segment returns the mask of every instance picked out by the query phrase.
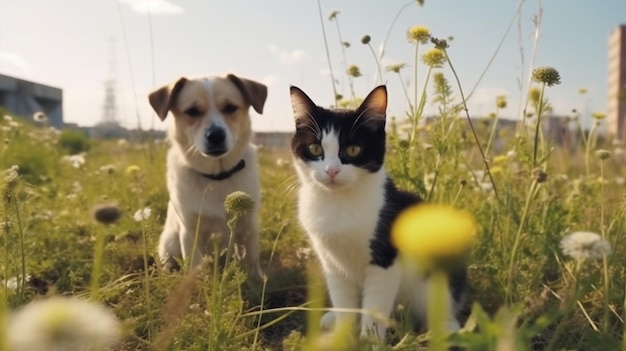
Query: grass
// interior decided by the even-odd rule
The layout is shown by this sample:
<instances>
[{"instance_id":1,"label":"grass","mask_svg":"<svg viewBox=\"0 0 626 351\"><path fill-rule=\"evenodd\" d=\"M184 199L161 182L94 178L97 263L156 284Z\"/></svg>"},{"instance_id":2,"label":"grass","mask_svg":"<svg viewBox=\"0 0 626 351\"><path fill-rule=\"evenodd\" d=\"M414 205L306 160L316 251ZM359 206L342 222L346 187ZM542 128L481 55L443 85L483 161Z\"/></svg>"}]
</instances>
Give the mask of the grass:
<instances>
[{"instance_id":1,"label":"grass","mask_svg":"<svg viewBox=\"0 0 626 351\"><path fill-rule=\"evenodd\" d=\"M123 323L124 336L115 350L363 350L369 345L367 340L354 340L349 333L321 334L318 327L320 308L327 307L321 272L295 217L296 180L288 150L260 149L263 205L261 215L261 256L267 279L258 283L247 281L235 261L220 273L211 262L189 274L160 272L155 251L168 202L164 176L166 143L156 139L141 142L90 140L69 131L60 132L16 118L0 121L0 194L0 336L4 333L5 313L47 295L68 295L82 297L108 306ZM408 87L402 86L408 101L408 126L390 117L387 168L400 187L417 192L432 202L450 204L472 212L481 226L480 235L469 262L470 293L466 327L445 342L472 350L623 350L625 289L626 285L623 238L626 222L623 149L598 136L596 125L588 136L580 127L580 117L574 120L572 132L583 139L571 148L558 145L533 122L543 117L549 107L550 85L540 81L540 94L530 100L521 123L511 128L495 129L500 113L507 108L505 98L494 96L494 116L469 119L460 85L452 66L455 58L448 56L445 43L434 40L444 55L430 57L423 82L412 82L421 88L411 100ZM581 230L596 232L612 246L612 253L601 260L577 261L563 254L558 244L566 234ZM401 320L393 328L387 349L412 350L426 347L428 334L417 335ZM120 209L122 217L106 225L94 220L94 208L103 204ZM425 104L435 103L440 114L427 123L423 113ZM348 99L336 104L349 107L359 100L350 90ZM428 52L417 47L431 45L414 39L414 53ZM394 65L387 74L399 74L405 65ZM149 217L136 213L149 207ZM9 170L17 164L17 179ZM606 159L599 148L612 152ZM340 94L332 79L336 100ZM380 67L381 53L374 68ZM0 342L0 351L8 350ZM350 58L344 50L343 60ZM416 64L413 76L418 77Z\"/></svg>"}]
</instances>

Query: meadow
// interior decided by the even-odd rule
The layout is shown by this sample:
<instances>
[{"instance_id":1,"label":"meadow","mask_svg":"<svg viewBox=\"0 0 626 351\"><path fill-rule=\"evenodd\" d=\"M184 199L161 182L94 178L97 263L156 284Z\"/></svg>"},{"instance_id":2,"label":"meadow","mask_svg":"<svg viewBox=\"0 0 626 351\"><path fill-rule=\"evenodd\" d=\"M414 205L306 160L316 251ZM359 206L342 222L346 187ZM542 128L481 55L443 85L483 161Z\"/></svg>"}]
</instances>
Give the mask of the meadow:
<instances>
[{"instance_id":1,"label":"meadow","mask_svg":"<svg viewBox=\"0 0 626 351\"><path fill-rule=\"evenodd\" d=\"M103 305L120 321L121 331L113 350L362 350L369 348L368 340L357 340L348 333L321 334L316 325L327 303L320 269L295 216L297 181L288 149L259 148L263 203L261 214L262 262L267 278L262 282L248 281L235 261L219 272L209 259L204 267L191 273L160 271L155 247L163 224L168 198L164 181L166 141L143 137L132 140L92 140L75 131L49 128L44 119L31 123L0 109L0 212L0 351L18 351L5 342L16 321L11 316L25 306L52 296L72 296ZM505 96L493 96L492 114L469 118L447 48L455 42L433 37L426 27L416 26L407 31L408 49L417 52L413 67L401 63L381 68L378 58L372 68L390 80L402 72L417 77L417 65L427 73L419 77L422 90L407 93L407 116L388 116L387 170L401 188L417 192L430 202L451 205L472 213L481 227L467 263L470 286L465 328L447 338L447 344L474 350L626 350L624 321L626 292L625 247L621 240L626 230L625 156L623 144L605 138L598 131L605 117L600 111L588 117L576 112L562 119L576 142L560 145L544 131L542 119L550 112L550 86L561 83L557 67L532 67L524 95L529 98L518 124L499 129L501 112L512 109ZM60 312L59 308L41 312L18 330L48 346L75 338L105 336L96 316ZM429 334L417 335L403 322L394 323L387 350L427 349ZM358 105L359 96L353 91L336 92L336 105L346 107ZM562 240L581 231L595 233L586 242L573 246ZM349 66L345 75L350 82L361 77L360 67ZM424 116L425 104L436 104L438 116ZM582 118L594 118L591 130L582 129ZM368 35L360 41L370 46ZM338 20L335 12L327 20Z\"/></svg>"}]
</instances>

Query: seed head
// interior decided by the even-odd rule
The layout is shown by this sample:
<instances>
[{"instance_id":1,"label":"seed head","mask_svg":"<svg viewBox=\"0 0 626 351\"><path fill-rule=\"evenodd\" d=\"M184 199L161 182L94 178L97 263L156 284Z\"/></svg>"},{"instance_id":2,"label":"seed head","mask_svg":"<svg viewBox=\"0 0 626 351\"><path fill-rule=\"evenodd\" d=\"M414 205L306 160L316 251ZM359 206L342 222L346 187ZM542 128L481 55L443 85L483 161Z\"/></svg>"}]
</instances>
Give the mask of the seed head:
<instances>
[{"instance_id":1,"label":"seed head","mask_svg":"<svg viewBox=\"0 0 626 351\"><path fill-rule=\"evenodd\" d=\"M335 10L333 11L329 14L328 19L330 21L334 20L340 12Z\"/></svg>"},{"instance_id":2,"label":"seed head","mask_svg":"<svg viewBox=\"0 0 626 351\"><path fill-rule=\"evenodd\" d=\"M594 152L595 156L599 159L603 161L609 158L611 154L611 152L607 150L603 149L599 149Z\"/></svg>"},{"instance_id":3,"label":"seed head","mask_svg":"<svg viewBox=\"0 0 626 351\"><path fill-rule=\"evenodd\" d=\"M537 82L545 84L550 87L554 85L557 85L561 83L560 79L560 75L558 71L554 68L549 66L542 66L533 70L532 75L532 79Z\"/></svg>"},{"instance_id":4,"label":"seed head","mask_svg":"<svg viewBox=\"0 0 626 351\"><path fill-rule=\"evenodd\" d=\"M430 38L431 35L428 27L422 26L413 26L409 28L407 34L407 38L411 43L420 44L426 44Z\"/></svg>"},{"instance_id":5,"label":"seed head","mask_svg":"<svg viewBox=\"0 0 626 351\"><path fill-rule=\"evenodd\" d=\"M361 40L362 44L366 45L370 43L371 39L372 38L368 35L364 35L366 36L363 36Z\"/></svg>"},{"instance_id":6,"label":"seed head","mask_svg":"<svg viewBox=\"0 0 626 351\"><path fill-rule=\"evenodd\" d=\"M120 207L116 204L112 203L105 203L101 204L95 205L92 211L92 215L95 220L103 224L111 224L117 221L121 216L121 211Z\"/></svg>"},{"instance_id":7,"label":"seed head","mask_svg":"<svg viewBox=\"0 0 626 351\"><path fill-rule=\"evenodd\" d=\"M390 72L399 73L400 71L401 70L407 66L406 63L402 62L398 63L397 63L386 66L385 70L388 72Z\"/></svg>"},{"instance_id":8,"label":"seed head","mask_svg":"<svg viewBox=\"0 0 626 351\"><path fill-rule=\"evenodd\" d=\"M507 107L507 100L506 96L502 95L496 97L496 106L501 109L503 109Z\"/></svg>"},{"instance_id":9,"label":"seed head","mask_svg":"<svg viewBox=\"0 0 626 351\"><path fill-rule=\"evenodd\" d=\"M346 47L344 48L349 48L351 45L349 42L345 41L343 43L342 41L342 46Z\"/></svg>"},{"instance_id":10,"label":"seed head","mask_svg":"<svg viewBox=\"0 0 626 351\"><path fill-rule=\"evenodd\" d=\"M537 168L533 170L532 175L533 179L536 180L537 183L542 183L546 181L548 176L541 168Z\"/></svg>"},{"instance_id":11,"label":"seed head","mask_svg":"<svg viewBox=\"0 0 626 351\"><path fill-rule=\"evenodd\" d=\"M115 315L102 305L82 300L59 297L53 297L31 302L16 313L8 327L8 345L10 350L24 350L35 351L58 350L68 351L109 349L116 343L120 336L120 325Z\"/></svg>"},{"instance_id":12,"label":"seed head","mask_svg":"<svg viewBox=\"0 0 626 351\"><path fill-rule=\"evenodd\" d=\"M583 95L587 93L588 91L588 89L584 88L580 88L578 91L579 94Z\"/></svg>"},{"instance_id":13,"label":"seed head","mask_svg":"<svg viewBox=\"0 0 626 351\"><path fill-rule=\"evenodd\" d=\"M585 260L599 260L611 253L611 245L599 235L592 232L580 231L569 234L561 239L560 246L564 254L576 260L582 261Z\"/></svg>"},{"instance_id":14,"label":"seed head","mask_svg":"<svg viewBox=\"0 0 626 351\"><path fill-rule=\"evenodd\" d=\"M236 191L226 196L224 204L227 213L231 215L243 215L251 211L254 207L254 201L249 195L244 192L240 191Z\"/></svg>"},{"instance_id":15,"label":"seed head","mask_svg":"<svg viewBox=\"0 0 626 351\"><path fill-rule=\"evenodd\" d=\"M356 65L350 65L347 70L347 74L352 77L356 78L361 76L360 68Z\"/></svg>"},{"instance_id":16,"label":"seed head","mask_svg":"<svg viewBox=\"0 0 626 351\"><path fill-rule=\"evenodd\" d=\"M448 42L449 39L450 42L453 38L451 37L450 36L447 41L446 39L442 39L431 37L431 43L432 43L436 46L434 47L443 50L447 49L449 47Z\"/></svg>"},{"instance_id":17,"label":"seed head","mask_svg":"<svg viewBox=\"0 0 626 351\"><path fill-rule=\"evenodd\" d=\"M427 65L433 68L441 68L446 60L445 53L442 49L436 48L432 48L425 53L422 57L423 62Z\"/></svg>"}]
</instances>

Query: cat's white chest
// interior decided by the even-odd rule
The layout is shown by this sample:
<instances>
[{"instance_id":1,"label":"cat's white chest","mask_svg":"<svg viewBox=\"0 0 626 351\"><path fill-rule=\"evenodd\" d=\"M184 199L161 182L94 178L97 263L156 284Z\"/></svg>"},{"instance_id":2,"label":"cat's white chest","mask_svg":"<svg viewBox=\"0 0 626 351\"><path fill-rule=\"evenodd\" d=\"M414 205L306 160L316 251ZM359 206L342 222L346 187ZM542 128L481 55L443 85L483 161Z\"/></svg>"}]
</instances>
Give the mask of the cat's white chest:
<instances>
[{"instance_id":1,"label":"cat's white chest","mask_svg":"<svg viewBox=\"0 0 626 351\"><path fill-rule=\"evenodd\" d=\"M358 280L371 260L370 242L374 235L381 209L384 203L384 193L382 187L378 189L362 189L358 192L334 193L321 192L317 189L305 187L301 189L299 208L299 218L325 268L335 270Z\"/></svg>"}]
</instances>

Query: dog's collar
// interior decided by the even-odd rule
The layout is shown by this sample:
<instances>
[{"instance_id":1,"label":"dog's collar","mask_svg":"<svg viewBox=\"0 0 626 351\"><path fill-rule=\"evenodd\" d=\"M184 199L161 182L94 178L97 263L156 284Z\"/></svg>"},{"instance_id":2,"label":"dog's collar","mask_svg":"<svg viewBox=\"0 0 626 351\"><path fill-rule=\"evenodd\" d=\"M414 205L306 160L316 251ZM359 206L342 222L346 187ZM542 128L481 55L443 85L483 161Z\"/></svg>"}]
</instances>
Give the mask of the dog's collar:
<instances>
[{"instance_id":1,"label":"dog's collar","mask_svg":"<svg viewBox=\"0 0 626 351\"><path fill-rule=\"evenodd\" d=\"M215 174L209 174L201 173L203 176L209 179L218 181L226 179L232 176L232 175L245 168L245 160L241 159L232 169L222 172Z\"/></svg>"}]
</instances>

